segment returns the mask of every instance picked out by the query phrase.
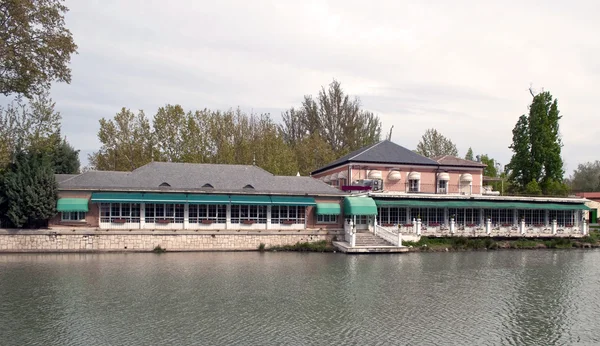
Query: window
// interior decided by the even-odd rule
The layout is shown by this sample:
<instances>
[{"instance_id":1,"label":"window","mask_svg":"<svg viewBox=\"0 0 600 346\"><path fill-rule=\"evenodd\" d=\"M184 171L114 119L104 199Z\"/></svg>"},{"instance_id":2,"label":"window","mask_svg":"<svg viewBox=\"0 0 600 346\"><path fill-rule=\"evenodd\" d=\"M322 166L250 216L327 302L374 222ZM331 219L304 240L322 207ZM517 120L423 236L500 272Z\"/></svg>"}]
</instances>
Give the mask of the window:
<instances>
[{"instance_id":1,"label":"window","mask_svg":"<svg viewBox=\"0 0 600 346\"><path fill-rule=\"evenodd\" d=\"M77 222L85 221L86 213L87 212L62 212L61 215L61 221L79 221Z\"/></svg>"},{"instance_id":2,"label":"window","mask_svg":"<svg viewBox=\"0 0 600 346\"><path fill-rule=\"evenodd\" d=\"M492 225L497 226L503 226L514 225L514 211L511 209L484 209L484 219L491 218Z\"/></svg>"},{"instance_id":3,"label":"window","mask_svg":"<svg viewBox=\"0 0 600 346\"><path fill-rule=\"evenodd\" d=\"M267 216L267 206L245 205L231 205L231 224L250 223L255 223L266 224Z\"/></svg>"},{"instance_id":4,"label":"window","mask_svg":"<svg viewBox=\"0 0 600 346\"><path fill-rule=\"evenodd\" d=\"M317 215L317 223L332 224L336 224L338 221L338 215Z\"/></svg>"},{"instance_id":5,"label":"window","mask_svg":"<svg viewBox=\"0 0 600 346\"><path fill-rule=\"evenodd\" d=\"M480 209L475 209L469 208L465 209L461 208L460 209L452 208L448 210L451 218L453 214L457 225L478 225L482 224L480 217Z\"/></svg>"},{"instance_id":6,"label":"window","mask_svg":"<svg viewBox=\"0 0 600 346\"><path fill-rule=\"evenodd\" d=\"M140 223L140 204L136 203L100 203L100 222L105 223Z\"/></svg>"},{"instance_id":7,"label":"window","mask_svg":"<svg viewBox=\"0 0 600 346\"><path fill-rule=\"evenodd\" d=\"M379 207L378 210L378 217L377 215L378 224L382 225L387 224L393 224L397 225L406 223L406 207Z\"/></svg>"},{"instance_id":8,"label":"window","mask_svg":"<svg viewBox=\"0 0 600 346\"><path fill-rule=\"evenodd\" d=\"M214 223L226 223L226 205L205 205L189 204L189 223L199 223L211 221Z\"/></svg>"},{"instance_id":9,"label":"window","mask_svg":"<svg viewBox=\"0 0 600 346\"><path fill-rule=\"evenodd\" d=\"M409 192L419 192L419 180L417 179L410 179L408 185L409 183Z\"/></svg>"},{"instance_id":10,"label":"window","mask_svg":"<svg viewBox=\"0 0 600 346\"><path fill-rule=\"evenodd\" d=\"M448 181L446 180L439 180L438 183L438 188L437 193L440 194L446 194L447 192Z\"/></svg>"},{"instance_id":11,"label":"window","mask_svg":"<svg viewBox=\"0 0 600 346\"><path fill-rule=\"evenodd\" d=\"M556 220L559 227L564 227L567 225L574 225L575 217L575 211L571 210L550 210L549 213L549 217L550 223L552 220Z\"/></svg>"},{"instance_id":12,"label":"window","mask_svg":"<svg viewBox=\"0 0 600 346\"><path fill-rule=\"evenodd\" d=\"M299 224L305 224L305 206L271 206L271 223L274 224L288 223Z\"/></svg>"},{"instance_id":13,"label":"window","mask_svg":"<svg viewBox=\"0 0 600 346\"><path fill-rule=\"evenodd\" d=\"M439 225L445 223L444 216L444 208L410 208L410 216L411 220L416 219L420 217L423 224L430 225Z\"/></svg>"},{"instance_id":14,"label":"window","mask_svg":"<svg viewBox=\"0 0 600 346\"><path fill-rule=\"evenodd\" d=\"M545 214L545 210L539 210L529 209L527 210L518 210L519 220L524 219L527 226L546 226Z\"/></svg>"},{"instance_id":15,"label":"window","mask_svg":"<svg viewBox=\"0 0 600 346\"><path fill-rule=\"evenodd\" d=\"M183 223L184 217L184 204L154 204L150 203L145 205L145 223L160 223L164 222L171 223Z\"/></svg>"}]
</instances>

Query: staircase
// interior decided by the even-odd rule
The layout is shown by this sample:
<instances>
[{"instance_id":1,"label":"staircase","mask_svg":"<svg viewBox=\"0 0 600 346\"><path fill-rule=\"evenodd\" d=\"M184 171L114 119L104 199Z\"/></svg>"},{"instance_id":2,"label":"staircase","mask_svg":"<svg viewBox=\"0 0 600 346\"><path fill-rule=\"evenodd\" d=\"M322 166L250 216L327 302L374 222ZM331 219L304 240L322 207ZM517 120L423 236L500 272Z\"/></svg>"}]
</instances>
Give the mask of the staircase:
<instances>
[{"instance_id":1,"label":"staircase","mask_svg":"<svg viewBox=\"0 0 600 346\"><path fill-rule=\"evenodd\" d=\"M368 231L362 232L356 232L356 246L378 247L379 246L394 246L394 245Z\"/></svg>"},{"instance_id":2,"label":"staircase","mask_svg":"<svg viewBox=\"0 0 600 346\"><path fill-rule=\"evenodd\" d=\"M334 241L333 244L336 248L342 252L350 254L367 253L391 253L408 252L408 247L400 247L393 244L367 230L359 231L355 234L356 238L354 247L352 247L345 241Z\"/></svg>"}]
</instances>

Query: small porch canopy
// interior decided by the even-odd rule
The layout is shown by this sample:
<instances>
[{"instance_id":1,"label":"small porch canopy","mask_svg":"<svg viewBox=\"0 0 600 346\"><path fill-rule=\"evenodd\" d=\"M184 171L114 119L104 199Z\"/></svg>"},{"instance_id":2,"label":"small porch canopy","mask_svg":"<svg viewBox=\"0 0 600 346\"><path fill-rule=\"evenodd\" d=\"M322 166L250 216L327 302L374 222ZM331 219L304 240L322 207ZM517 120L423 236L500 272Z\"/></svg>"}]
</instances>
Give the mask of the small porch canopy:
<instances>
[{"instance_id":1,"label":"small porch canopy","mask_svg":"<svg viewBox=\"0 0 600 346\"><path fill-rule=\"evenodd\" d=\"M59 198L57 202L57 212L89 212L88 205L88 198Z\"/></svg>"},{"instance_id":2,"label":"small porch canopy","mask_svg":"<svg viewBox=\"0 0 600 346\"><path fill-rule=\"evenodd\" d=\"M341 208L339 204L335 203L317 203L316 206L316 214L319 215L339 215L341 212Z\"/></svg>"},{"instance_id":3,"label":"small porch canopy","mask_svg":"<svg viewBox=\"0 0 600 346\"><path fill-rule=\"evenodd\" d=\"M344 213L346 216L363 215L377 215L377 206L372 198L366 197L344 197Z\"/></svg>"},{"instance_id":4,"label":"small porch canopy","mask_svg":"<svg viewBox=\"0 0 600 346\"><path fill-rule=\"evenodd\" d=\"M524 209L557 210L589 210L588 207L581 203L549 203L527 202L505 201L477 201L467 200L463 201L451 200L427 200L405 199L381 199L374 201L378 207L386 206L403 207L407 207L454 208L495 209Z\"/></svg>"}]
</instances>

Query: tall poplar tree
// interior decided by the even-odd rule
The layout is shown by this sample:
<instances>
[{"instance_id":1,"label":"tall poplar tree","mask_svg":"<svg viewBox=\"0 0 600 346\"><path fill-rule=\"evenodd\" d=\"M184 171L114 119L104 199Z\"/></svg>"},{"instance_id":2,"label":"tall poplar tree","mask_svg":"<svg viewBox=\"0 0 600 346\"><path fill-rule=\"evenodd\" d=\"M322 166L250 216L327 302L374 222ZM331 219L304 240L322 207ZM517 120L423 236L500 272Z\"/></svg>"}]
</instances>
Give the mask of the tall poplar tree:
<instances>
[{"instance_id":1,"label":"tall poplar tree","mask_svg":"<svg viewBox=\"0 0 600 346\"><path fill-rule=\"evenodd\" d=\"M539 190L544 194L566 194L566 187L563 181L564 173L561 153L562 143L559 131L559 123L560 117L557 102L548 91L534 95L528 115L522 115L513 129L513 143L509 148L514 152L510 162L507 166L508 178L514 192L528 192Z\"/></svg>"},{"instance_id":2,"label":"tall poplar tree","mask_svg":"<svg viewBox=\"0 0 600 346\"><path fill-rule=\"evenodd\" d=\"M465 156L466 161L467 160L469 160L473 161L474 159L474 155L473 151L471 147L470 146Z\"/></svg>"}]
</instances>

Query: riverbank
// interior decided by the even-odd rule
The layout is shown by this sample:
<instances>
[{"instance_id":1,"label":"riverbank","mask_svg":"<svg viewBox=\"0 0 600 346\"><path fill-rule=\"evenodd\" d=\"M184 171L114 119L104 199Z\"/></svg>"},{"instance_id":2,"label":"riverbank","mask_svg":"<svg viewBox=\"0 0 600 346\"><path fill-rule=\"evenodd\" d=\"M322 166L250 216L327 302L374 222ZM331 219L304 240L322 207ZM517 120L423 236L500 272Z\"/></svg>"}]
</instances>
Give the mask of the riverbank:
<instances>
[{"instance_id":1,"label":"riverbank","mask_svg":"<svg viewBox=\"0 0 600 346\"><path fill-rule=\"evenodd\" d=\"M434 238L422 237L418 242L404 241L403 245L409 247L409 252L433 252L456 251L485 250L520 249L560 249L583 248L600 248L600 231L594 230L587 236L575 239L569 238L525 238L517 239L495 238L469 238L463 237L441 238Z\"/></svg>"}]
</instances>

